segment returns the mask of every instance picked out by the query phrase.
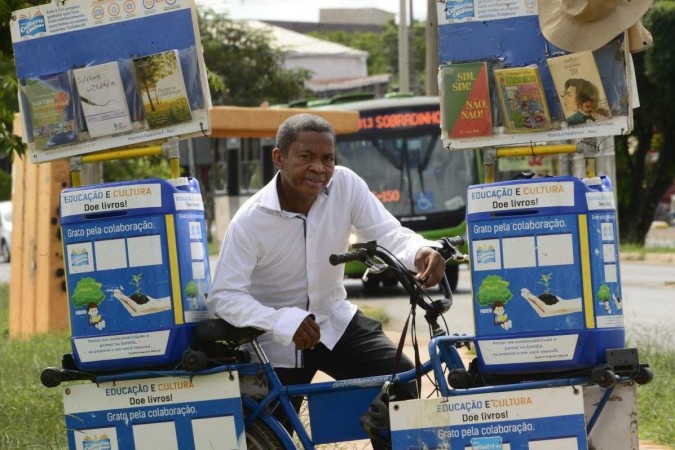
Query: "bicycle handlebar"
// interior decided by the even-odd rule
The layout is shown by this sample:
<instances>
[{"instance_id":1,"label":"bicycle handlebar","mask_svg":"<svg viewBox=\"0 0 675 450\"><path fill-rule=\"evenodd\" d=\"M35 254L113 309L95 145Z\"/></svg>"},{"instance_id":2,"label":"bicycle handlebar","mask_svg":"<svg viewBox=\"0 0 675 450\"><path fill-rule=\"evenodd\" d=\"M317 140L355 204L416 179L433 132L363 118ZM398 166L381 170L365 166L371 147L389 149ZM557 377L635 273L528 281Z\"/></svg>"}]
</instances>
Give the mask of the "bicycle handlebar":
<instances>
[{"instance_id":1,"label":"bicycle handlebar","mask_svg":"<svg viewBox=\"0 0 675 450\"><path fill-rule=\"evenodd\" d=\"M436 301L425 301L421 285L401 262L383 248L377 246L375 240L365 243L354 244L355 249L341 254L332 254L329 258L330 265L336 265L352 261L362 261L369 269L377 267L378 272L388 268L393 268L392 272L411 297L411 302L419 306L426 312L425 317L431 328L434 337L446 334L438 324L437 319L443 314L448 311L453 302L451 290L446 276L444 275L440 283L440 288L444 298ZM436 249L446 261L452 259L463 260L467 257L461 253L458 248L464 244L464 239L460 236L454 237L445 237L437 241L441 246ZM376 257L385 263L384 265L378 264L371 258Z\"/></svg>"},{"instance_id":2,"label":"bicycle handlebar","mask_svg":"<svg viewBox=\"0 0 675 450\"><path fill-rule=\"evenodd\" d=\"M365 259L369 257L368 252L365 248L358 248L357 250L348 252L341 254L330 254L329 259L330 264L334 266L345 263L353 261L365 261Z\"/></svg>"}]
</instances>

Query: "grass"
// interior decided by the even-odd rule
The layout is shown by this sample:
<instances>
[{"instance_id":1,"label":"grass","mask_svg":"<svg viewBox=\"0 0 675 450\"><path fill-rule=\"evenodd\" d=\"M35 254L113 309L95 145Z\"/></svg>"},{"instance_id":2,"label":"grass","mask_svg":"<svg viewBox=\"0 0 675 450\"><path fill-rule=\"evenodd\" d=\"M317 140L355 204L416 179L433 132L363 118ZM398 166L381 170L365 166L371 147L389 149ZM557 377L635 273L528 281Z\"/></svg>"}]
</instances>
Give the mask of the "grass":
<instances>
[{"instance_id":1,"label":"grass","mask_svg":"<svg viewBox=\"0 0 675 450\"><path fill-rule=\"evenodd\" d=\"M29 339L8 339L8 285L0 285L0 375L0 449L67 449L66 432L63 417L62 392L61 388L45 388L39 381L40 371L49 366L59 366L62 354L70 352L69 337L65 334L35 336ZM643 440L648 440L675 448L675 420L671 414L675 409L675 356L675 351L666 349L662 341L664 334L662 329L658 335L631 336L629 345L638 347L641 361L649 363L655 374L654 382L638 387L639 437ZM386 319L385 311L367 311L368 315Z\"/></svg>"},{"instance_id":2,"label":"grass","mask_svg":"<svg viewBox=\"0 0 675 450\"><path fill-rule=\"evenodd\" d=\"M620 244L620 253L629 253L636 254L641 258L639 259L644 259L644 257L647 253L656 254L671 254L675 253L675 248L671 247L645 247L641 245L635 244Z\"/></svg>"},{"instance_id":3,"label":"grass","mask_svg":"<svg viewBox=\"0 0 675 450\"><path fill-rule=\"evenodd\" d=\"M68 337L66 334L37 336L30 339L8 339L8 284L0 285L0 362L0 420L0 449L67 449L66 431L63 416L62 394L59 388L50 389L43 387L38 378L43 368L50 366L59 366L62 354L70 352Z\"/></svg>"},{"instance_id":4,"label":"grass","mask_svg":"<svg viewBox=\"0 0 675 450\"><path fill-rule=\"evenodd\" d=\"M672 340L675 339L675 334L673 329L654 331L629 338L628 346L638 348L640 361L649 364L655 375L653 381L646 385L638 386L638 401L639 435L640 439L651 441L675 448L675 419L672 414L675 410L675 358L675 352ZM664 336L668 336L669 342L663 342ZM664 350L667 344L670 350Z\"/></svg>"}]
</instances>

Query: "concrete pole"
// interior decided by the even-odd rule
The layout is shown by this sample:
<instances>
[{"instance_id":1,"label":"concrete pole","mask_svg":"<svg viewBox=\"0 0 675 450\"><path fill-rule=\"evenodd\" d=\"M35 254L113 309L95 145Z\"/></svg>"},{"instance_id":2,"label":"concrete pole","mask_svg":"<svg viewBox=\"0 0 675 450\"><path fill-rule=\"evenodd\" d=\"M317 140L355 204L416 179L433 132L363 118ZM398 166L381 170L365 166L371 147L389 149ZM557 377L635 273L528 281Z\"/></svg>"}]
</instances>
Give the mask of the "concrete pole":
<instances>
[{"instance_id":1,"label":"concrete pole","mask_svg":"<svg viewBox=\"0 0 675 450\"><path fill-rule=\"evenodd\" d=\"M438 95L439 91L438 87L437 74L439 64L438 47L438 18L436 9L437 0L427 0L426 44L425 65L425 70L426 74L425 81L425 89L426 95Z\"/></svg>"},{"instance_id":2,"label":"concrete pole","mask_svg":"<svg viewBox=\"0 0 675 450\"><path fill-rule=\"evenodd\" d=\"M399 59L399 92L410 92L409 60L409 44L406 5L406 0L400 0L399 23L399 47L398 51Z\"/></svg>"}]
</instances>

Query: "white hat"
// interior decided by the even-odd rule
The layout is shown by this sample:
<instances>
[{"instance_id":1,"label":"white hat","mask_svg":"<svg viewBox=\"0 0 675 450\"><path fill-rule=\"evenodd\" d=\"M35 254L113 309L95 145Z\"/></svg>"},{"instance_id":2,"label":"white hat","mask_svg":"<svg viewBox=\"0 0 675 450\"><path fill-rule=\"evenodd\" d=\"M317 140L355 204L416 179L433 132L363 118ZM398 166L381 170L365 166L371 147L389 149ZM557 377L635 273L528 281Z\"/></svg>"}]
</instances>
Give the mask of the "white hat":
<instances>
[{"instance_id":1,"label":"white hat","mask_svg":"<svg viewBox=\"0 0 675 450\"><path fill-rule=\"evenodd\" d=\"M621 33L638 22L651 6L653 0L539 0L538 11L539 23L544 37L550 42L561 49L572 52L596 50L609 42Z\"/></svg>"},{"instance_id":2,"label":"white hat","mask_svg":"<svg viewBox=\"0 0 675 450\"><path fill-rule=\"evenodd\" d=\"M653 46L653 39L651 34L644 26L641 18L639 21L628 29L628 37L629 49L631 53L639 53Z\"/></svg>"}]
</instances>

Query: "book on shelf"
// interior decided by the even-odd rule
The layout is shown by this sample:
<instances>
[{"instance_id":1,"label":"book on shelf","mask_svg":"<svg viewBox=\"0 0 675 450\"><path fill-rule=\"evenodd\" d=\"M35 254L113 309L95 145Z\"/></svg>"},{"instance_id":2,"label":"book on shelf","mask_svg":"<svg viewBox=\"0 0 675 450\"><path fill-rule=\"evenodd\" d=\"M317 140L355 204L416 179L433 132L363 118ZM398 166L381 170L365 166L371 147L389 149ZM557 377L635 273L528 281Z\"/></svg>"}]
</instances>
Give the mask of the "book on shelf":
<instances>
[{"instance_id":1,"label":"book on shelf","mask_svg":"<svg viewBox=\"0 0 675 450\"><path fill-rule=\"evenodd\" d=\"M72 70L77 88L81 106L89 134L93 138L130 131L132 126L123 83L117 61L104 64L86 67Z\"/></svg>"},{"instance_id":2,"label":"book on shelf","mask_svg":"<svg viewBox=\"0 0 675 450\"><path fill-rule=\"evenodd\" d=\"M472 62L468 63L459 63L442 66L440 72L441 109L442 127L450 138L463 138L483 136L489 136L493 134L492 123L490 93L488 75L488 64L484 62Z\"/></svg>"},{"instance_id":3,"label":"book on shelf","mask_svg":"<svg viewBox=\"0 0 675 450\"><path fill-rule=\"evenodd\" d=\"M595 59L591 51L585 51L546 59L560 101L560 105L567 125L572 126L609 119L611 116L609 104L605 93Z\"/></svg>"},{"instance_id":4,"label":"book on shelf","mask_svg":"<svg viewBox=\"0 0 675 450\"><path fill-rule=\"evenodd\" d=\"M136 76L137 87L142 99L147 123L149 128L160 128L192 120L190 105L180 63L179 55L176 49L133 59Z\"/></svg>"},{"instance_id":5,"label":"book on shelf","mask_svg":"<svg viewBox=\"0 0 675 450\"><path fill-rule=\"evenodd\" d=\"M543 131L551 128L551 119L542 84L537 66L525 66L527 67L494 69L495 83L498 91L503 117L503 122L509 133Z\"/></svg>"},{"instance_id":6,"label":"book on shelf","mask_svg":"<svg viewBox=\"0 0 675 450\"><path fill-rule=\"evenodd\" d=\"M20 88L25 98L28 108L29 116L26 121L26 125L31 131L35 150L43 150L78 142L78 134L77 117L79 111L76 107L73 94L73 83L69 72L65 72L46 77L22 79Z\"/></svg>"}]
</instances>

